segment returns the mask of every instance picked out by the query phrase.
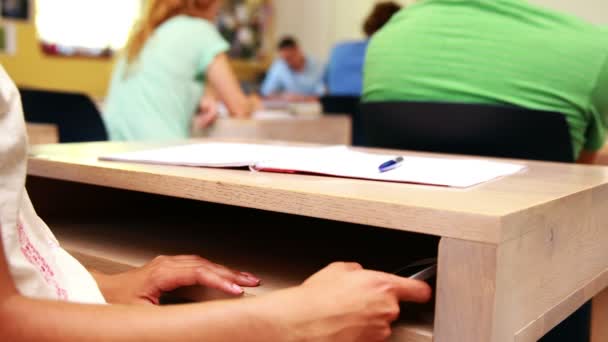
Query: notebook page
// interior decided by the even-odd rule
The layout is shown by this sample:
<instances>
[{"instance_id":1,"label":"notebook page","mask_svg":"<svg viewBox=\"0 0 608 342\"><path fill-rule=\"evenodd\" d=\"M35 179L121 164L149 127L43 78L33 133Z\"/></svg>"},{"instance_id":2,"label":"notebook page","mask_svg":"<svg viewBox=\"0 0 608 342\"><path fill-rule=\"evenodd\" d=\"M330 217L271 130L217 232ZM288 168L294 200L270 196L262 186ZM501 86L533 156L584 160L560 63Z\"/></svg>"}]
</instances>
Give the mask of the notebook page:
<instances>
[{"instance_id":1,"label":"notebook page","mask_svg":"<svg viewBox=\"0 0 608 342\"><path fill-rule=\"evenodd\" d=\"M292 153L286 158L257 163L255 168L262 171L269 171L284 172L293 171L343 177L385 181L423 184L464 188L483 183L501 177L514 174L525 169L524 165L475 159L438 158L424 157L405 157L401 167L388 172L382 173L378 169L380 165L396 157L396 155L382 155L359 152L351 150L346 147L329 147L312 151L308 150L300 153Z\"/></svg>"},{"instance_id":2,"label":"notebook page","mask_svg":"<svg viewBox=\"0 0 608 342\"><path fill-rule=\"evenodd\" d=\"M309 148L292 147L277 145L268 145L225 143L204 143L198 144L186 145L150 150L116 154L99 157L100 160L166 165L201 167L247 167L253 165L258 162L273 159L282 159L293 153L296 153L301 150L309 150Z\"/></svg>"}]
</instances>

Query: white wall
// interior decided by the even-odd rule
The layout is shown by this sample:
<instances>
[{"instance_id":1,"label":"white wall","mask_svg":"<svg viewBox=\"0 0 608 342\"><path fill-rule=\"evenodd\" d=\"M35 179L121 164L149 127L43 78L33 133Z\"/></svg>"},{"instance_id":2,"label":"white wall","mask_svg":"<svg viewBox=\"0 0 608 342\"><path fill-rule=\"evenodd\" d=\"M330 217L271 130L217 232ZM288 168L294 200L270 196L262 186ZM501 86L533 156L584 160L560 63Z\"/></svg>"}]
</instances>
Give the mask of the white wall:
<instances>
[{"instance_id":1,"label":"white wall","mask_svg":"<svg viewBox=\"0 0 608 342\"><path fill-rule=\"evenodd\" d=\"M571 13L597 24L608 25L608 0L528 0L533 3L534 3L555 9Z\"/></svg>"},{"instance_id":2,"label":"white wall","mask_svg":"<svg viewBox=\"0 0 608 342\"><path fill-rule=\"evenodd\" d=\"M298 38L308 53L322 60L326 60L332 46L337 42L347 40L359 39L363 38L362 26L364 20L373 7L374 3L381 0L275 0L277 23L277 32L278 38L285 35L292 35ZM412 0L396 0L396 2L405 3Z\"/></svg>"},{"instance_id":3,"label":"white wall","mask_svg":"<svg viewBox=\"0 0 608 342\"><path fill-rule=\"evenodd\" d=\"M325 62L332 46L339 41L363 38L363 34L361 29L364 19L372 9L374 3L382 0L275 0L277 20L277 33L279 37L289 34L298 38L308 53ZM530 0L528 1L574 14L598 24L608 24L608 0ZM395 0L403 4L414 2L414 0Z\"/></svg>"},{"instance_id":4,"label":"white wall","mask_svg":"<svg viewBox=\"0 0 608 342\"><path fill-rule=\"evenodd\" d=\"M333 0L275 0L276 16L276 30L278 38L287 35L293 35L298 39L307 52L318 58L325 59L327 49L334 43L330 33L335 16L330 5Z\"/></svg>"}]
</instances>

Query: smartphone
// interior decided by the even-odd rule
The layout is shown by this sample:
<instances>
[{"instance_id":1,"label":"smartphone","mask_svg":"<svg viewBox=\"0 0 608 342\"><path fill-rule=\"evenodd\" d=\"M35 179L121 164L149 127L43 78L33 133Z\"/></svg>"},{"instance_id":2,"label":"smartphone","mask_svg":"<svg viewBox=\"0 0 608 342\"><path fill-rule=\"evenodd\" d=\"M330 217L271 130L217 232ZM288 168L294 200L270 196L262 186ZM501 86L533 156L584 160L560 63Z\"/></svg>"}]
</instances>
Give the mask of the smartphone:
<instances>
[{"instance_id":1,"label":"smartphone","mask_svg":"<svg viewBox=\"0 0 608 342\"><path fill-rule=\"evenodd\" d=\"M437 276L437 258L430 258L417 261L402 268L393 273L394 274L416 280L427 281Z\"/></svg>"}]
</instances>

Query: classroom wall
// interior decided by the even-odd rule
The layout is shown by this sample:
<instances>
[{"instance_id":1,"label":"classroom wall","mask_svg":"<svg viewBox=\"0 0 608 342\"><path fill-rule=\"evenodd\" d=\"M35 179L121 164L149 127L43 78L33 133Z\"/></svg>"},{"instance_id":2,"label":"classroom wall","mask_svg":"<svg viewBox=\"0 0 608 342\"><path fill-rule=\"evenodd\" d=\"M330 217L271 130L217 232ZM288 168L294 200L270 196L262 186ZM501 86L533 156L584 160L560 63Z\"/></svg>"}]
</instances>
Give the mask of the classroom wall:
<instances>
[{"instance_id":1,"label":"classroom wall","mask_svg":"<svg viewBox=\"0 0 608 342\"><path fill-rule=\"evenodd\" d=\"M31 22L16 22L17 36L17 51L15 55L11 56L0 54L0 62L19 86L58 90L84 92L96 98L104 97L110 77L113 63L111 59L97 59L52 57L42 54L36 34L35 23Z\"/></svg>"},{"instance_id":2,"label":"classroom wall","mask_svg":"<svg viewBox=\"0 0 608 342\"><path fill-rule=\"evenodd\" d=\"M308 53L318 59L325 61L330 52L331 47L338 41L364 39L362 28L363 21L370 12L376 2L382 1L379 0L276 0L277 28L277 33L279 37L286 35L293 35L298 38ZM414 0L395 0L399 3L406 4Z\"/></svg>"},{"instance_id":3,"label":"classroom wall","mask_svg":"<svg viewBox=\"0 0 608 342\"><path fill-rule=\"evenodd\" d=\"M608 25L608 1L604 0L528 0L531 2L551 8L571 13L579 16L594 23L604 25Z\"/></svg>"},{"instance_id":4,"label":"classroom wall","mask_svg":"<svg viewBox=\"0 0 608 342\"><path fill-rule=\"evenodd\" d=\"M327 59L331 48L335 43L346 40L361 39L363 35L361 28L364 18L369 14L374 4L382 0L276 0L277 6L277 36L288 34L298 37L308 53L323 61ZM528 0L534 3L574 14L597 24L608 24L608 0ZM403 5L414 2L416 0L396 0Z\"/></svg>"},{"instance_id":5,"label":"classroom wall","mask_svg":"<svg viewBox=\"0 0 608 342\"><path fill-rule=\"evenodd\" d=\"M0 62L20 86L70 91L82 91L94 97L104 97L112 70L113 60L52 57L43 55L39 47L34 22L30 21L25 23L17 23L17 52L15 56L0 55ZM331 48L336 42L363 38L361 27L363 21L377 0L275 0L276 7L277 35L291 34L299 38L308 53L323 61L327 59ZM598 24L608 24L608 0L528 0L535 3L575 14ZM414 0L397 0L404 5Z\"/></svg>"}]
</instances>

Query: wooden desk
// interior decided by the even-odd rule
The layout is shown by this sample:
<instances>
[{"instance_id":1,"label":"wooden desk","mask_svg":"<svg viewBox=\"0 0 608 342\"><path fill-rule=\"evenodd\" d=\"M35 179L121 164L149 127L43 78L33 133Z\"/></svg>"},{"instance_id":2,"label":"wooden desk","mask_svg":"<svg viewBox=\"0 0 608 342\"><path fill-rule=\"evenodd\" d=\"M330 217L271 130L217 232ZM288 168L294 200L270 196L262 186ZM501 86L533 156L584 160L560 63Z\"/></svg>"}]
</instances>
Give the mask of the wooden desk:
<instances>
[{"instance_id":1,"label":"wooden desk","mask_svg":"<svg viewBox=\"0 0 608 342\"><path fill-rule=\"evenodd\" d=\"M608 286L608 168L532 162L526 172L466 190L310 176L99 162L96 156L110 152L133 150L151 146L108 143L35 147L29 165L28 189L39 211L66 246L87 265L103 265L109 271L140 264L158 253L200 253L223 263L258 273L267 281L254 295L296 284L325 263L337 259L356 260L371 268L389 270L414 258L436 254L439 260L435 310L406 318L396 325L393 341L422 342L522 342L535 341L586 302Z\"/></svg>"},{"instance_id":2,"label":"wooden desk","mask_svg":"<svg viewBox=\"0 0 608 342\"><path fill-rule=\"evenodd\" d=\"M49 144L55 144L59 142L59 133L57 125L47 124L41 124L27 123L26 127L30 145Z\"/></svg>"},{"instance_id":3,"label":"wooden desk","mask_svg":"<svg viewBox=\"0 0 608 342\"><path fill-rule=\"evenodd\" d=\"M352 131L351 118L346 115L333 115L331 116L321 116L263 119L244 120L230 119L220 119L210 128L206 130L195 132L194 136L198 138L226 138L272 140L281 141L313 143L333 145L350 145L352 141Z\"/></svg>"},{"instance_id":4,"label":"wooden desk","mask_svg":"<svg viewBox=\"0 0 608 342\"><path fill-rule=\"evenodd\" d=\"M608 165L608 143L604 148L604 149L600 151L600 154L598 160L598 164L603 165Z\"/></svg>"}]
</instances>

